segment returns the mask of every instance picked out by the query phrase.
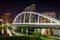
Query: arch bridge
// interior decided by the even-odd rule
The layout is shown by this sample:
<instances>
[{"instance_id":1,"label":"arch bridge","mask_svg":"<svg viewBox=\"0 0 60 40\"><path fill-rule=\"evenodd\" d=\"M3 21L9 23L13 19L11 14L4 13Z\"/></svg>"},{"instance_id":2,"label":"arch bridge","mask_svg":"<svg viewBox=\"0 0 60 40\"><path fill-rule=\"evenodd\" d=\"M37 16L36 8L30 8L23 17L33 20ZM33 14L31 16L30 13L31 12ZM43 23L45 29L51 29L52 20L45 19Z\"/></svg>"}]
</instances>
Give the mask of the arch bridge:
<instances>
[{"instance_id":1,"label":"arch bridge","mask_svg":"<svg viewBox=\"0 0 60 40\"><path fill-rule=\"evenodd\" d=\"M51 26L58 27L58 29L60 25L60 21L47 15L45 14L34 12L21 12L23 13L19 13L15 18L13 22L13 25L18 26L28 26L41 27L49 27L47 26L53 27ZM46 18L46 22L43 22L42 18L43 19L42 17L44 17L45 20Z\"/></svg>"}]
</instances>

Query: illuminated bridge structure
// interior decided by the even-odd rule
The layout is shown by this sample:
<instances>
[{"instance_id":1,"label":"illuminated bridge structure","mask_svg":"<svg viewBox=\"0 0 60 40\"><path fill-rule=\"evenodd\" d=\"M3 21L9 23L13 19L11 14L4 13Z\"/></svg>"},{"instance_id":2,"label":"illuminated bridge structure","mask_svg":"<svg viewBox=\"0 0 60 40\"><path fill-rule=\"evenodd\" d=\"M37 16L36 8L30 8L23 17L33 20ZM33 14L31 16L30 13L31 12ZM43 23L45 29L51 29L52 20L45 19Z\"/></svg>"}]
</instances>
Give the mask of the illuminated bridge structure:
<instances>
[{"instance_id":1,"label":"illuminated bridge structure","mask_svg":"<svg viewBox=\"0 0 60 40\"><path fill-rule=\"evenodd\" d=\"M19 13L15 18L13 22L13 25L18 26L28 26L41 27L46 27L51 26L49 27L55 26L53 27L59 28L60 25L60 21L56 19L49 16L48 15L35 12L21 12L23 13ZM50 23L44 23L42 22L42 18L40 17L43 17L50 21Z\"/></svg>"},{"instance_id":2,"label":"illuminated bridge structure","mask_svg":"<svg viewBox=\"0 0 60 40\"><path fill-rule=\"evenodd\" d=\"M34 12L21 12L23 13L19 13L15 18L13 22L12 26L16 26L14 27L18 26L27 27L25 26L29 27L33 27L42 28L60 28L60 21L45 14ZM46 23L42 22L42 17L43 17L48 20L51 22L44 22ZM28 28L26 28L26 34L28 34ZM14 34L19 35L21 34L14 32L13 31ZM21 30L23 35L23 28ZM35 32L36 32L36 28L35 28Z\"/></svg>"}]
</instances>

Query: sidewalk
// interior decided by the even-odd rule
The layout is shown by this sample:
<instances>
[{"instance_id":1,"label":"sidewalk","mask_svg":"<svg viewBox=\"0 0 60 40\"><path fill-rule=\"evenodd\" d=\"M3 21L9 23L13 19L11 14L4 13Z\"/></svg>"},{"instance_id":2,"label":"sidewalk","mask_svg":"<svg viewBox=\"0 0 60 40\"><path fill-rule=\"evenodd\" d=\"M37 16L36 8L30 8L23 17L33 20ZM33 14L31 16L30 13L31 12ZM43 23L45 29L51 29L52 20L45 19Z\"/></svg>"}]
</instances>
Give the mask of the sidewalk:
<instances>
[{"instance_id":1,"label":"sidewalk","mask_svg":"<svg viewBox=\"0 0 60 40\"><path fill-rule=\"evenodd\" d=\"M54 38L60 40L60 37L56 36L46 36L49 38Z\"/></svg>"}]
</instances>

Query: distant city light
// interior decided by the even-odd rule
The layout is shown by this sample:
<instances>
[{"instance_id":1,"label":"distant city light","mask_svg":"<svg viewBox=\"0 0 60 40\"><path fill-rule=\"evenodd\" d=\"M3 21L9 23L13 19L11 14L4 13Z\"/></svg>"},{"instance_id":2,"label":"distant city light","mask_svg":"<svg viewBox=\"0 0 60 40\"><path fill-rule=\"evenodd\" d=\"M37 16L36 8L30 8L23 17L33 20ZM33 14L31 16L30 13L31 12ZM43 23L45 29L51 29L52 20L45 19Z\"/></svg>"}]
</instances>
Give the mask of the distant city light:
<instances>
[{"instance_id":1,"label":"distant city light","mask_svg":"<svg viewBox=\"0 0 60 40\"><path fill-rule=\"evenodd\" d=\"M60 15L58 18L60 19Z\"/></svg>"}]
</instances>

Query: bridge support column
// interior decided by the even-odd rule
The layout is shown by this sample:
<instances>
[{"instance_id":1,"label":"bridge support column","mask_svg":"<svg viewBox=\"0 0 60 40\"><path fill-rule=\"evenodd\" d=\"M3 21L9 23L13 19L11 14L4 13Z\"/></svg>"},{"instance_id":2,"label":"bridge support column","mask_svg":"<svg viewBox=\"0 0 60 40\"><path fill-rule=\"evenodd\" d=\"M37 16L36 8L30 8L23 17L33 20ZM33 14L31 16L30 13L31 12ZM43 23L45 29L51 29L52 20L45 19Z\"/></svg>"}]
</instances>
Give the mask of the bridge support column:
<instances>
[{"instance_id":1,"label":"bridge support column","mask_svg":"<svg viewBox=\"0 0 60 40\"><path fill-rule=\"evenodd\" d=\"M23 28L21 30L23 35Z\"/></svg>"},{"instance_id":2,"label":"bridge support column","mask_svg":"<svg viewBox=\"0 0 60 40\"><path fill-rule=\"evenodd\" d=\"M36 32L36 27L35 29L35 34Z\"/></svg>"},{"instance_id":3,"label":"bridge support column","mask_svg":"<svg viewBox=\"0 0 60 40\"><path fill-rule=\"evenodd\" d=\"M30 13L29 22L30 24L31 21L31 15Z\"/></svg>"},{"instance_id":4,"label":"bridge support column","mask_svg":"<svg viewBox=\"0 0 60 40\"><path fill-rule=\"evenodd\" d=\"M28 29L26 29L26 36L28 33Z\"/></svg>"},{"instance_id":5,"label":"bridge support column","mask_svg":"<svg viewBox=\"0 0 60 40\"><path fill-rule=\"evenodd\" d=\"M50 28L50 35L53 35L52 30L52 28ZM51 20L50 23L53 23Z\"/></svg>"},{"instance_id":6,"label":"bridge support column","mask_svg":"<svg viewBox=\"0 0 60 40\"><path fill-rule=\"evenodd\" d=\"M51 20L50 23L53 23Z\"/></svg>"},{"instance_id":7,"label":"bridge support column","mask_svg":"<svg viewBox=\"0 0 60 40\"><path fill-rule=\"evenodd\" d=\"M2 29L2 34L4 34L4 29Z\"/></svg>"}]
</instances>

